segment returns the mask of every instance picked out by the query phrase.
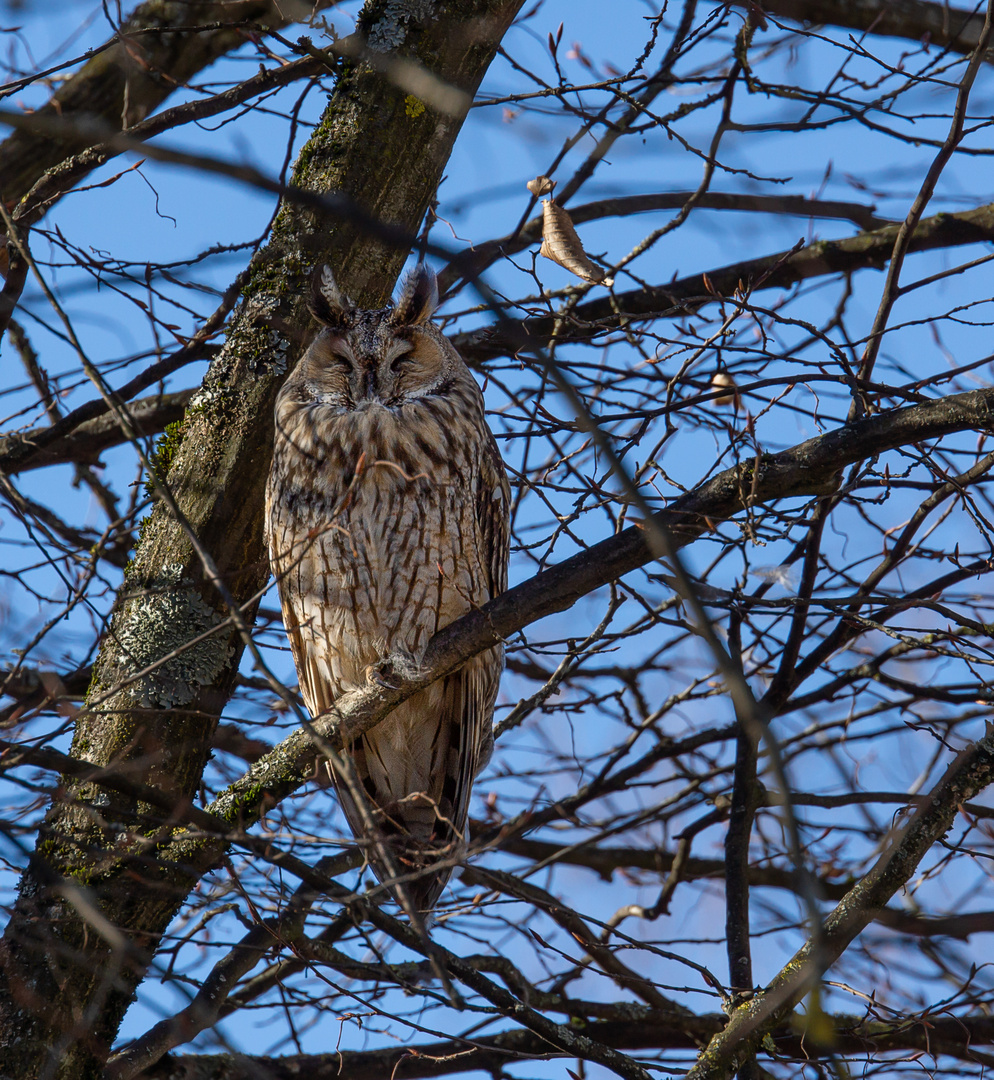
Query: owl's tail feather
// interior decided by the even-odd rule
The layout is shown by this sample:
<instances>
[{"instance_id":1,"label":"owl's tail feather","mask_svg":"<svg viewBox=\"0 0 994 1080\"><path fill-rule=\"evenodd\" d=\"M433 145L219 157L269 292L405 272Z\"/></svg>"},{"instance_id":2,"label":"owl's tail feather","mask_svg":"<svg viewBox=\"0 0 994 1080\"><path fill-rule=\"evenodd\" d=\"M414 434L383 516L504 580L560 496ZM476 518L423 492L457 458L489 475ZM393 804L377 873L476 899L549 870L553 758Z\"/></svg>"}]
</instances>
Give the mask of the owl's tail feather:
<instances>
[{"instance_id":1,"label":"owl's tail feather","mask_svg":"<svg viewBox=\"0 0 994 1080\"><path fill-rule=\"evenodd\" d=\"M441 812L441 808L433 805L423 793L414 793L402 802L383 806L376 805L368 785L363 785L364 816L342 781L336 780L336 787L343 810L378 880L389 883L394 895L401 886L411 904L420 912L428 912L433 907L450 877L463 842ZM377 834L372 836L363 818L368 820Z\"/></svg>"},{"instance_id":2,"label":"owl's tail feather","mask_svg":"<svg viewBox=\"0 0 994 1080\"><path fill-rule=\"evenodd\" d=\"M474 662L402 705L353 745L348 753L358 782L349 786L338 777L335 784L342 808L378 879L401 887L418 911L429 912L443 890L466 844L470 790L476 773L485 761L493 703L490 664ZM364 799L362 811L350 793L349 787ZM376 829L376 836L370 836L367 821Z\"/></svg>"}]
</instances>

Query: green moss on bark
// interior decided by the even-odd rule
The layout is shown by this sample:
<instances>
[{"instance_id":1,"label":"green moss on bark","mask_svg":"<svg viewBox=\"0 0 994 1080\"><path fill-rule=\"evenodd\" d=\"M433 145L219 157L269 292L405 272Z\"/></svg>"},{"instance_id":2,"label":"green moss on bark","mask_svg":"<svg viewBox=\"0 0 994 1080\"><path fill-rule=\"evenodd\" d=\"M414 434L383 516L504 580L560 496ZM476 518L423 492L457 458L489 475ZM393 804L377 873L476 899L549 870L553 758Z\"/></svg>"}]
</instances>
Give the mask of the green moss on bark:
<instances>
[{"instance_id":1,"label":"green moss on bark","mask_svg":"<svg viewBox=\"0 0 994 1080\"><path fill-rule=\"evenodd\" d=\"M181 442L186 428L186 422L185 418L167 425L149 456L149 461L155 478L164 483L168 475L169 469ZM145 483L145 491L148 497L153 498L157 496L156 487L152 477L147 477Z\"/></svg>"}]
</instances>

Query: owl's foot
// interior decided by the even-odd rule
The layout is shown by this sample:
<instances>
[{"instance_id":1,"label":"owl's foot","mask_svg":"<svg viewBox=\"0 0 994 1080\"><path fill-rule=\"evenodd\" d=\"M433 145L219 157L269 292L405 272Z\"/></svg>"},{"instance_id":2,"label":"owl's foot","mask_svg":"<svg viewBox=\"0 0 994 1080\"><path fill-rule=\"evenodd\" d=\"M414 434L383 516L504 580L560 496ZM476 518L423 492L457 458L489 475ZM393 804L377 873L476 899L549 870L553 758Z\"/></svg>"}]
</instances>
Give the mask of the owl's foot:
<instances>
[{"instance_id":1,"label":"owl's foot","mask_svg":"<svg viewBox=\"0 0 994 1080\"><path fill-rule=\"evenodd\" d=\"M365 671L367 683L394 690L405 681L418 678L421 673L421 666L410 651L403 649L396 649L391 654L368 666Z\"/></svg>"}]
</instances>

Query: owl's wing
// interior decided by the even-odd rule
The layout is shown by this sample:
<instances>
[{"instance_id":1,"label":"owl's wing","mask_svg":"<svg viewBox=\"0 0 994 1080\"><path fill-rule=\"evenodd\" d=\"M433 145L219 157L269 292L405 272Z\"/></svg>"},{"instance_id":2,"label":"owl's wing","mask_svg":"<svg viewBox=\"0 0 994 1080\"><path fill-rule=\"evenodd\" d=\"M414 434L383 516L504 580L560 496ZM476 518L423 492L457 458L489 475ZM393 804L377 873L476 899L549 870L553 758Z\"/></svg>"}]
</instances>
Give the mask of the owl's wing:
<instances>
[{"instance_id":1,"label":"owl's wing","mask_svg":"<svg viewBox=\"0 0 994 1080\"><path fill-rule=\"evenodd\" d=\"M492 719L503 663L503 648L497 647L473 658L433 687L411 698L354 744L351 753L361 794L367 797L366 809L378 824L381 840L390 846L398 870L413 877L405 886L410 898L421 911L432 907L451 875L453 865L466 841L466 830L473 780L490 758L493 746ZM510 487L496 443L488 429L479 462L475 491L478 555L489 598L506 589L509 542ZM345 814L357 836L363 835L362 814L342 782L337 787ZM376 857L375 846L366 849L371 865L381 879L389 875ZM411 793L421 791L424 797L411 797Z\"/></svg>"},{"instance_id":2,"label":"owl's wing","mask_svg":"<svg viewBox=\"0 0 994 1080\"><path fill-rule=\"evenodd\" d=\"M510 487L502 459L493 434L488 427L481 455L476 498L476 514L482 542L481 558L488 576L488 585L491 599L506 590L509 546Z\"/></svg>"},{"instance_id":3,"label":"owl's wing","mask_svg":"<svg viewBox=\"0 0 994 1080\"><path fill-rule=\"evenodd\" d=\"M342 689L326 651L313 647L328 614L323 608L320 597L312 588L313 581L321 572L320 547L315 536L301 535L299 525L292 516L283 512L278 500L267 491L266 534L272 571L277 581L283 619L298 677L300 693L312 716L317 716L329 708Z\"/></svg>"},{"instance_id":4,"label":"owl's wing","mask_svg":"<svg viewBox=\"0 0 994 1080\"><path fill-rule=\"evenodd\" d=\"M462 844L467 840L467 824L472 787L476 776L490 759L493 749L492 719L503 662L503 651L491 650L469 663L447 679L446 698L452 709L451 745L442 785L443 805L451 806L451 827L441 821L435 830Z\"/></svg>"},{"instance_id":5,"label":"owl's wing","mask_svg":"<svg viewBox=\"0 0 994 1080\"><path fill-rule=\"evenodd\" d=\"M490 599L506 590L510 535L510 487L502 459L492 432L485 427L485 438L482 449L476 495L476 515L481 543L480 558L486 573ZM480 685L471 689L469 704L478 709L478 719L474 723L475 750L471 759L467 749L463 767L471 782L490 760L493 750L492 716L503 664L503 647L497 647L481 656L483 670L479 673ZM467 785L465 804L468 812L469 789ZM464 727L470 727L469 713Z\"/></svg>"}]
</instances>

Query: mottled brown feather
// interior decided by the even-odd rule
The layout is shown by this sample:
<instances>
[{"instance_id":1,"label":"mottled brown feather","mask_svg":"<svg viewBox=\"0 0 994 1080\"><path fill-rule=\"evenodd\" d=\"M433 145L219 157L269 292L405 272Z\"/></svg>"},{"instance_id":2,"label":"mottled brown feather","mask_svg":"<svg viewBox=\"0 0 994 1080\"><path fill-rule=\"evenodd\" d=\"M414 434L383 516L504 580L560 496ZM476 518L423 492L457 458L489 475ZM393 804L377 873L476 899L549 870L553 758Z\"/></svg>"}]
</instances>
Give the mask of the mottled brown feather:
<instances>
[{"instance_id":1,"label":"mottled brown feather","mask_svg":"<svg viewBox=\"0 0 994 1080\"><path fill-rule=\"evenodd\" d=\"M486 423L481 391L456 351L429 320L436 293L428 272L421 269L404 285L399 308L374 311L352 308L325 267L315 274L310 307L326 323L286 383L277 400L274 457L267 492L267 539L302 695L313 716L326 711L341 693L364 684L374 665L393 654L419 661L430 638L441 628L507 588L510 490L496 442ZM347 749L359 783L350 792L339 776L335 784L345 816L381 881L391 876L376 848L385 843L408 896L422 911L434 905L464 844L472 781L491 756L493 715L504 651L496 647L404 703ZM379 836L369 836L365 821L373 821Z\"/></svg>"}]
</instances>

